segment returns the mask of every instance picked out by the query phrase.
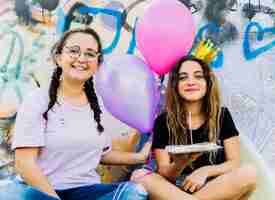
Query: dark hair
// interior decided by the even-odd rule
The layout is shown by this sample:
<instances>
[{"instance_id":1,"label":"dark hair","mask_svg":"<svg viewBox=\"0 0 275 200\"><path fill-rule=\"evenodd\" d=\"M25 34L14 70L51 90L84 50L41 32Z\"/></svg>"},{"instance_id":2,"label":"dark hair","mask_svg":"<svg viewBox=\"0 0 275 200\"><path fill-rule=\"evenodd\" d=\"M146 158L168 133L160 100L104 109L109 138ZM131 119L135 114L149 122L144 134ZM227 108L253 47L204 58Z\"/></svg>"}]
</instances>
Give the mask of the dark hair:
<instances>
[{"instance_id":1,"label":"dark hair","mask_svg":"<svg viewBox=\"0 0 275 200\"><path fill-rule=\"evenodd\" d=\"M88 34L94 37L98 44L98 50L99 54L98 61L99 65L101 64L103 60L102 51L102 46L101 41L99 36L93 29L89 28L83 28L85 29L77 28L79 29L75 29L65 32L60 39L53 47L51 50L51 55L56 67L52 75L52 76L49 89L49 102L47 110L43 113L43 116L46 121L48 120L48 111L52 109L54 105L57 101L57 92L60 85L60 78L62 73L62 69L58 64L56 60L56 55L61 54L61 53L66 42L70 35L77 33L81 33ZM99 105L97 96L94 88L93 77L92 77L86 81L84 85L84 90L90 105L90 106L94 113L94 120L96 121L97 125L97 129L100 133L104 131L104 129L100 122L101 122L101 118L100 116L102 112Z\"/></svg>"},{"instance_id":2,"label":"dark hair","mask_svg":"<svg viewBox=\"0 0 275 200\"><path fill-rule=\"evenodd\" d=\"M203 99L202 111L206 117L207 127L209 130L209 141L213 142L217 140L217 136L219 128L219 123L218 123L220 115L220 96L219 91L218 82L215 75L209 65L203 61L193 56L188 55L188 56L183 57L176 63L174 67L170 73L166 93L166 103L165 108L167 112L167 123L169 131L169 143L177 143L182 144L187 142L186 125L186 108L182 102L182 98L178 92L177 86L179 81L179 77L178 73L183 63L189 61L193 61L197 63L201 66L207 86L207 90L205 95ZM178 134L183 131L186 134Z\"/></svg>"}]
</instances>

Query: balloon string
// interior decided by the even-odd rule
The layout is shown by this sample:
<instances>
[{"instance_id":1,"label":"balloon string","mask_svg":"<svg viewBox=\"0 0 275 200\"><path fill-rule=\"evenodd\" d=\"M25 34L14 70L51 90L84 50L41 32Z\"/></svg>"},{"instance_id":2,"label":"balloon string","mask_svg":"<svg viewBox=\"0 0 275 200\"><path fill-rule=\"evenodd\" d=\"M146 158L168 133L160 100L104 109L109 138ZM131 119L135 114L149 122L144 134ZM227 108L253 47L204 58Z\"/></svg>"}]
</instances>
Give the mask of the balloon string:
<instances>
[{"instance_id":1,"label":"balloon string","mask_svg":"<svg viewBox=\"0 0 275 200\"><path fill-rule=\"evenodd\" d=\"M189 128L190 132L191 144L193 144L193 140L192 129L192 125L191 112L189 112Z\"/></svg>"}]
</instances>

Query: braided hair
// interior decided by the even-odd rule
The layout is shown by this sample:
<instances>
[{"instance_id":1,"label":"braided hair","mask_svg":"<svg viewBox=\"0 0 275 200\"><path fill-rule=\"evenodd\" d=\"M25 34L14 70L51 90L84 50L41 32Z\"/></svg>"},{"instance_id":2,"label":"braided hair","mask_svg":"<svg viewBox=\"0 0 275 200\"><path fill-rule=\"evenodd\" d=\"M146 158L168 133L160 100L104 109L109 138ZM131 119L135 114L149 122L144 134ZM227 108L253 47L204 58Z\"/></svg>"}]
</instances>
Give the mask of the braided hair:
<instances>
[{"instance_id":1,"label":"braided hair","mask_svg":"<svg viewBox=\"0 0 275 200\"><path fill-rule=\"evenodd\" d=\"M51 50L51 56L56 66L56 67L52 75L48 93L49 95L49 101L47 109L43 114L43 117L47 122L48 118L48 111L51 110L57 101L57 92L60 85L60 78L62 73L62 69L57 62L56 57L59 54L61 54L63 48L65 44L65 43L69 36L75 33L83 33L88 34L94 37L98 44L98 51L100 54L98 58L98 64L102 63L103 59L102 54L102 46L101 41L99 36L93 29L89 28L83 28L85 29L77 28L79 29L75 29L65 32L58 42L55 44ZM98 102L98 99L95 90L93 81L93 77L92 77L86 81L84 85L84 90L91 108L94 114L94 119L97 124L97 129L99 133L101 133L105 130L101 124L101 116L100 116L102 112Z\"/></svg>"}]
</instances>

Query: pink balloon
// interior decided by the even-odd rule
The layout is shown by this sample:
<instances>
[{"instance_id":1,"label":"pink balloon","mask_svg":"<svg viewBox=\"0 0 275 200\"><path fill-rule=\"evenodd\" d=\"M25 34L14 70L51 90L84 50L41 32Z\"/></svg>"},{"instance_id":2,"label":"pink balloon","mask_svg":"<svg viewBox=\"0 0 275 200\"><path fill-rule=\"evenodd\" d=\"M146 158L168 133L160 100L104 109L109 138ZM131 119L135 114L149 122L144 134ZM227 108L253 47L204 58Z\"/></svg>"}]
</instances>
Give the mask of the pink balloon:
<instances>
[{"instance_id":1,"label":"pink balloon","mask_svg":"<svg viewBox=\"0 0 275 200\"><path fill-rule=\"evenodd\" d=\"M179 58L187 54L191 48L195 37L195 25L190 10L182 3L177 0L154 0L152 4L145 12L144 16L138 21L136 29L136 36L138 48L148 63L152 70L160 75L167 73Z\"/></svg>"}]
</instances>

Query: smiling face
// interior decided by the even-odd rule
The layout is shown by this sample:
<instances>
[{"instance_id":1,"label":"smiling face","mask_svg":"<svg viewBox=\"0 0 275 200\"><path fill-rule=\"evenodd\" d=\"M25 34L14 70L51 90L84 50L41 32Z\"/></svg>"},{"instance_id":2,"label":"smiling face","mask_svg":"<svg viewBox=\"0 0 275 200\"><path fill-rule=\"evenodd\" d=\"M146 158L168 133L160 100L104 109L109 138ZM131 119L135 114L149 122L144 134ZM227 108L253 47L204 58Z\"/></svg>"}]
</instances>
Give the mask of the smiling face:
<instances>
[{"instance_id":1,"label":"smiling face","mask_svg":"<svg viewBox=\"0 0 275 200\"><path fill-rule=\"evenodd\" d=\"M178 94L185 100L183 101L191 102L202 101L205 95L206 95L207 87L207 82L205 78L203 70L200 64L194 61L189 61L183 62L180 67L178 74L178 81L177 88Z\"/></svg>"},{"instance_id":2,"label":"smiling face","mask_svg":"<svg viewBox=\"0 0 275 200\"><path fill-rule=\"evenodd\" d=\"M98 52L99 48L98 42L96 40L93 36L86 33L77 32L70 35L66 40L61 53L57 55L57 60L59 65L62 69L62 78L64 79L77 81L84 82L88 80L96 71L99 65L98 60L100 53Z\"/></svg>"}]
</instances>

